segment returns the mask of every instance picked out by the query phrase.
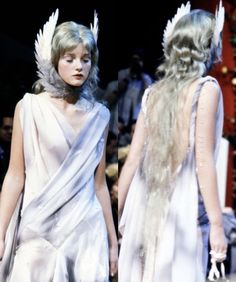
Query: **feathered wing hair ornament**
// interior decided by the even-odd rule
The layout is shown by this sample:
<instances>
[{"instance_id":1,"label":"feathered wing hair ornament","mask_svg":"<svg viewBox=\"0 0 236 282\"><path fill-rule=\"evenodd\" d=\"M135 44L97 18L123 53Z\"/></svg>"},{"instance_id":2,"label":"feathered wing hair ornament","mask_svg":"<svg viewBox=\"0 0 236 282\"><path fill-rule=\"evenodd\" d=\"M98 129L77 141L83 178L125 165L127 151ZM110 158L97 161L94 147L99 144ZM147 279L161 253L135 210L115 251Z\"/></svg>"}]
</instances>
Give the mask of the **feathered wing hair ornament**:
<instances>
[{"instance_id":1,"label":"feathered wing hair ornament","mask_svg":"<svg viewBox=\"0 0 236 282\"><path fill-rule=\"evenodd\" d=\"M40 30L35 41L35 52L36 60L39 71L41 70L41 65L45 63L45 61L51 61L51 46L52 38L54 33L58 18L58 9L56 9L55 13L52 14L49 19L45 24L43 28L43 30Z\"/></svg>"},{"instance_id":2,"label":"feathered wing hair ornament","mask_svg":"<svg viewBox=\"0 0 236 282\"><path fill-rule=\"evenodd\" d=\"M55 30L57 23L59 12L57 8L56 10L50 17L43 27L39 32L35 41L35 52L36 62L38 70L37 72L39 79L36 84L36 86L40 90L36 92L45 91L50 92L50 95L54 97L63 98L69 95L80 95L89 96L91 91L94 84L91 82L93 78L92 77L88 77L87 81L78 89L69 85L60 77L53 64L51 60L51 54L52 42ZM95 11L94 16L94 21L93 26L91 23L91 31L93 32L95 40L97 40L98 32L98 21L97 14Z\"/></svg>"},{"instance_id":3,"label":"feathered wing hair ornament","mask_svg":"<svg viewBox=\"0 0 236 282\"><path fill-rule=\"evenodd\" d=\"M57 8L56 10L50 17L48 21L44 25L42 30L40 30L35 41L35 54L37 67L38 69L37 74L40 79L40 83L46 91L50 92L53 96L58 97L64 97L72 91L70 87L66 85L66 84L60 77L52 64L51 59L51 54L52 40L57 23L59 11Z\"/></svg>"},{"instance_id":4,"label":"feathered wing hair ornament","mask_svg":"<svg viewBox=\"0 0 236 282\"><path fill-rule=\"evenodd\" d=\"M168 20L167 25L164 31L163 40L163 44L162 42L163 49L165 49L168 39L172 33L176 23L177 23L180 18L189 13L190 13L191 7L189 0L186 5L182 4L180 8L177 9L177 13L175 15L172 19L173 20Z\"/></svg>"},{"instance_id":5,"label":"feathered wing hair ornament","mask_svg":"<svg viewBox=\"0 0 236 282\"><path fill-rule=\"evenodd\" d=\"M91 22L90 27L90 28L94 36L96 43L98 39L98 33L99 29L98 24L99 24L98 19L98 15L96 11L94 11L94 18L93 25Z\"/></svg>"},{"instance_id":6,"label":"feathered wing hair ornament","mask_svg":"<svg viewBox=\"0 0 236 282\"><path fill-rule=\"evenodd\" d=\"M215 22L216 20L215 27L213 37L213 41L216 46L218 46L220 39L220 35L223 29L225 14L225 10L223 6L222 5L222 1L220 1L219 7L220 8L216 9L215 16Z\"/></svg>"}]
</instances>

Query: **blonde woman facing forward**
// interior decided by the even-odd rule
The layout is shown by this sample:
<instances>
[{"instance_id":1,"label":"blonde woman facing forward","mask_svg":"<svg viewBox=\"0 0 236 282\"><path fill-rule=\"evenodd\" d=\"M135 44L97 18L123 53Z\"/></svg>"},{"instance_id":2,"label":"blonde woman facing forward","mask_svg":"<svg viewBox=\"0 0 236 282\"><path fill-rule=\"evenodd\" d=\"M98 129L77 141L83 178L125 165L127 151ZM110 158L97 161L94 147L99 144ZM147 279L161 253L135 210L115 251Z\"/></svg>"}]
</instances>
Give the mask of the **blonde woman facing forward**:
<instances>
[{"instance_id":1,"label":"blonde woman facing forward","mask_svg":"<svg viewBox=\"0 0 236 282\"><path fill-rule=\"evenodd\" d=\"M58 282L78 281L85 282L109 282L109 272L112 276L117 270L117 240L111 212L110 199L105 179L105 148L109 119L109 112L107 108L93 99L93 94L97 84L97 70L98 52L96 40L97 36L97 17L91 29L74 22L64 22L56 27L58 11L50 17L43 30L38 36L36 43L36 56L40 79L35 86L38 95L26 93L16 107L14 119L11 156L9 168L3 184L0 206L0 256L2 260L0 267L0 281L21 282L47 282L51 281Z\"/></svg>"}]
</instances>

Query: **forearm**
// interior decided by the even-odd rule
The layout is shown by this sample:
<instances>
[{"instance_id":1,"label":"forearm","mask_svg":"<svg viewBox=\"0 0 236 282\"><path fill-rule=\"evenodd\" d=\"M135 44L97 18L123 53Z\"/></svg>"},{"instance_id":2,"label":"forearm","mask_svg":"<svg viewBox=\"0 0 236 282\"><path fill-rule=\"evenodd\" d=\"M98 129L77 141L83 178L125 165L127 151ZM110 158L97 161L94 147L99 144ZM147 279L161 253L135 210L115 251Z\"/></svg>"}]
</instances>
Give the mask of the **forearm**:
<instances>
[{"instance_id":1,"label":"forearm","mask_svg":"<svg viewBox=\"0 0 236 282\"><path fill-rule=\"evenodd\" d=\"M108 234L109 244L110 248L112 246L117 246L117 238L115 229L114 224L111 206L111 204L109 192L106 185L103 186L96 189L96 194L99 201L102 207L105 220L107 228Z\"/></svg>"},{"instance_id":2,"label":"forearm","mask_svg":"<svg viewBox=\"0 0 236 282\"><path fill-rule=\"evenodd\" d=\"M209 219L210 223L213 224L222 225L222 213L220 205L218 190L216 170L213 157L209 156L205 156L205 161L202 163L198 165L198 179L199 183L200 191L202 195L205 206Z\"/></svg>"},{"instance_id":3,"label":"forearm","mask_svg":"<svg viewBox=\"0 0 236 282\"><path fill-rule=\"evenodd\" d=\"M133 178L139 164L139 159L135 161L127 160L123 166L119 177L118 186L118 215L121 216L124 206L125 201L127 196L128 191Z\"/></svg>"},{"instance_id":4,"label":"forearm","mask_svg":"<svg viewBox=\"0 0 236 282\"><path fill-rule=\"evenodd\" d=\"M17 202L22 191L24 186L24 178L22 175L14 174L10 172L9 171L6 175L2 188L1 196L0 201L0 239L4 240L5 238L6 231L8 227L10 221L15 209Z\"/></svg>"}]
</instances>

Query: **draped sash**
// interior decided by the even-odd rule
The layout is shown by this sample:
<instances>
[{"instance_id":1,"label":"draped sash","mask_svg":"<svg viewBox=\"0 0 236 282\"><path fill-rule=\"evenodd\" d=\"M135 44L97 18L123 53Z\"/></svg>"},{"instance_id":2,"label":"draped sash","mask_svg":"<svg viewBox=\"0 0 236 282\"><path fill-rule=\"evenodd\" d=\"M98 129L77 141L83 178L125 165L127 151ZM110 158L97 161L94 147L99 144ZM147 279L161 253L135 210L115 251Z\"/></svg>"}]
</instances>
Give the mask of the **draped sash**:
<instances>
[{"instance_id":1,"label":"draped sash","mask_svg":"<svg viewBox=\"0 0 236 282\"><path fill-rule=\"evenodd\" d=\"M101 212L101 207L96 197L94 189L94 174L103 154L104 146L104 136L106 127L109 121L109 111L101 103L95 103L93 107L89 109L89 102L84 101L87 108L83 109L85 118L82 128L79 133L76 133L65 118L55 106L48 100L42 97L30 94L26 94L22 101L21 118L24 140L24 146L25 168L26 178L23 199L23 208L20 215L20 207L12 219L6 240L7 248L12 249L4 255L1 272L4 278L0 281L5 281L6 274L11 271L9 262L14 254L15 250L12 246L14 239L18 248L23 244L40 237L50 243L55 249L63 248L63 244L71 247L75 244L74 239L74 233L78 228L81 232L84 221L94 217ZM80 110L80 104L77 104L78 110Z\"/></svg>"}]
</instances>

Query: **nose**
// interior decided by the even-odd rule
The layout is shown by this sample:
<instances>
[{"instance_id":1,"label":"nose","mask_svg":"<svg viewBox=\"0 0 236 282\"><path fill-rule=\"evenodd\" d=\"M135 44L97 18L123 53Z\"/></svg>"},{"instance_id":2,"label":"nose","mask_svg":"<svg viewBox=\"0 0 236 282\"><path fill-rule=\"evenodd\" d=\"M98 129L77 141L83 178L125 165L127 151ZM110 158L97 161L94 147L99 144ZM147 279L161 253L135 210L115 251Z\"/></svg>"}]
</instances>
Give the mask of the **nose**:
<instances>
[{"instance_id":1,"label":"nose","mask_svg":"<svg viewBox=\"0 0 236 282\"><path fill-rule=\"evenodd\" d=\"M82 69L82 65L81 60L77 60L76 65L76 70L81 71Z\"/></svg>"}]
</instances>

